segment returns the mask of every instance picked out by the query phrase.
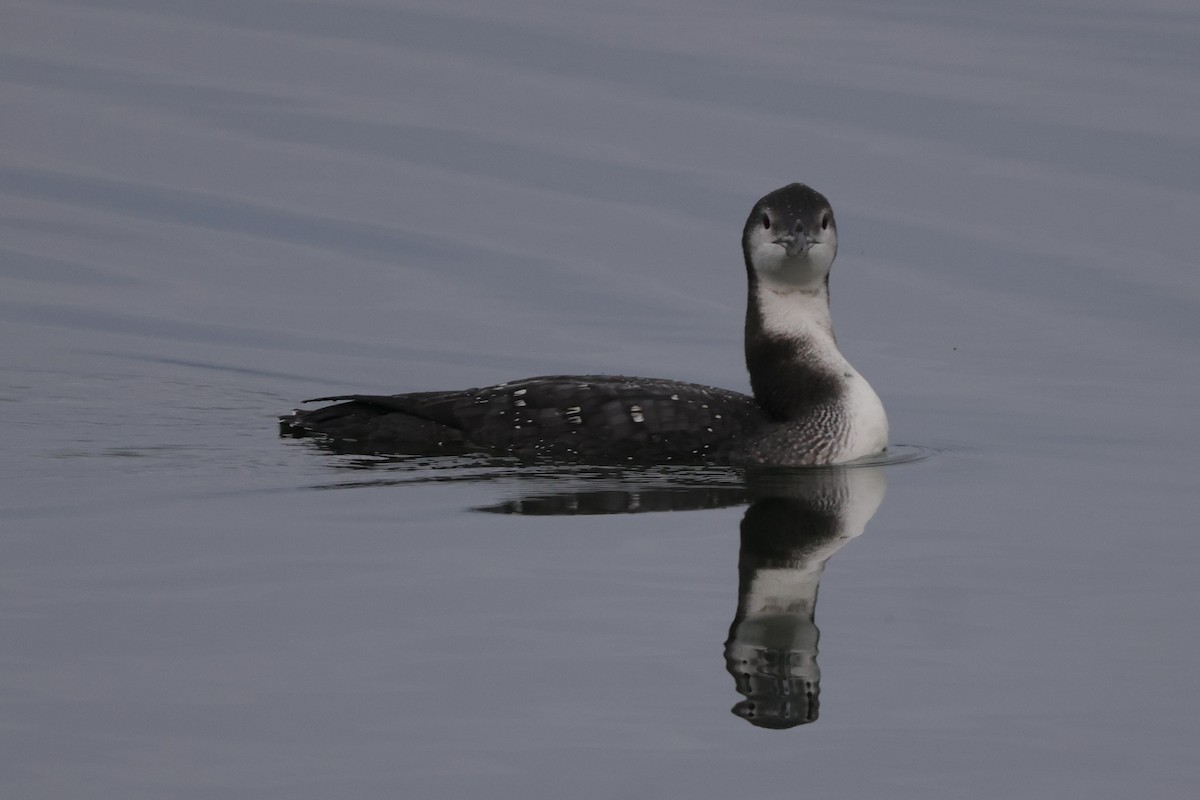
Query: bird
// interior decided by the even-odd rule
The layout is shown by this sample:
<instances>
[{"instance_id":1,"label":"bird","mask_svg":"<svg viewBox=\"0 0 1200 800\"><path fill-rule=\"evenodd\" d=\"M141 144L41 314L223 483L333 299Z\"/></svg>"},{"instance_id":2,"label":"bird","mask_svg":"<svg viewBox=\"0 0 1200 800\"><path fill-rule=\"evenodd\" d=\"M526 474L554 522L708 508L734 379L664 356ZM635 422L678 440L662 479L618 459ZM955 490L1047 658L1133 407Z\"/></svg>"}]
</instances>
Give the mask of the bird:
<instances>
[{"instance_id":1,"label":"bird","mask_svg":"<svg viewBox=\"0 0 1200 800\"><path fill-rule=\"evenodd\" d=\"M384 395L351 394L305 400L335 404L280 416L281 434L317 438L357 453L429 455L476 452L536 460L594 463L762 465L787 467L843 464L885 452L888 445L888 421L878 394L839 351L830 316L828 279L838 248L837 224L827 197L803 183L793 183L766 194L755 203L743 227L741 243L748 282L744 350L752 394L669 379L602 375L560 375L533 377L479 388Z\"/></svg>"}]
</instances>

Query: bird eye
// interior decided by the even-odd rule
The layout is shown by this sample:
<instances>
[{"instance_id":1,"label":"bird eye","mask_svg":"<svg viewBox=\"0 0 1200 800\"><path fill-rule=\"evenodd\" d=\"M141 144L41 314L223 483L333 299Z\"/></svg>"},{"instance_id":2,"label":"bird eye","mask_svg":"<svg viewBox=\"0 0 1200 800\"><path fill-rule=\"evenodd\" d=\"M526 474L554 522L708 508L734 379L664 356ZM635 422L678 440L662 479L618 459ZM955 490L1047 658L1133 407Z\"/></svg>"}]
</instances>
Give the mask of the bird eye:
<instances>
[{"instance_id":1,"label":"bird eye","mask_svg":"<svg viewBox=\"0 0 1200 800\"><path fill-rule=\"evenodd\" d=\"M768 214L763 214L762 218L762 222L764 229L770 229L771 225L771 222Z\"/></svg>"},{"instance_id":2,"label":"bird eye","mask_svg":"<svg viewBox=\"0 0 1200 800\"><path fill-rule=\"evenodd\" d=\"M821 226L823 230L828 229L830 218L827 213L823 215L821 222Z\"/></svg>"}]
</instances>

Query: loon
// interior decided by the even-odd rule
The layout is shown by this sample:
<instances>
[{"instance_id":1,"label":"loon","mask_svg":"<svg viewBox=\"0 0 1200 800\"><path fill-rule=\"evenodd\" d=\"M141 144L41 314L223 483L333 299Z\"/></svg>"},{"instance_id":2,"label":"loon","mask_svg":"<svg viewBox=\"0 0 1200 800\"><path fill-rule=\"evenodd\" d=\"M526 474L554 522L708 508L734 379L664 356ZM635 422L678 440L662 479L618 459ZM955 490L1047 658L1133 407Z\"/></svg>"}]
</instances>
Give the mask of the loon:
<instances>
[{"instance_id":1,"label":"loon","mask_svg":"<svg viewBox=\"0 0 1200 800\"><path fill-rule=\"evenodd\" d=\"M837 346L830 318L828 281L838 242L833 210L824 195L803 184L794 183L766 194L754 206L743 228L742 248L749 281L744 351L753 395L675 380L593 375L535 377L483 388L388 395L344 395L304 401L337 403L280 417L281 433L292 436L318 436L357 453L420 454L487 452L526 458L605 463L805 466L843 464L887 449L888 426L883 404L868 382L850 365Z\"/></svg>"}]
</instances>

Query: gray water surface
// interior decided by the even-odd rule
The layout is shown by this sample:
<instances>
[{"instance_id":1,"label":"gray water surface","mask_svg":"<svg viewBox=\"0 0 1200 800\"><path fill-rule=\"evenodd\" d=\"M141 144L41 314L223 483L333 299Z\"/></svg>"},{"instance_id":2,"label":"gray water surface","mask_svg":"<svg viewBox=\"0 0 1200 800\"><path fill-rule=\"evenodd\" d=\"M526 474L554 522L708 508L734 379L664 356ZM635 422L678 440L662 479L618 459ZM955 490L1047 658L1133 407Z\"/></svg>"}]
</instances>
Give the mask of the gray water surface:
<instances>
[{"instance_id":1,"label":"gray water surface","mask_svg":"<svg viewBox=\"0 0 1200 800\"><path fill-rule=\"evenodd\" d=\"M0 12L0 412L0 795L17 798L639 797L1190 798L1200 782L1200 621L1196 396L1200 396L1200 8L1189 2L852 2L816 9L793 4L508 2L8 0ZM833 311L842 349L885 399L899 452L919 459L858 472L767 479L719 470L526 469L503 461L365 459L278 437L274 418L308 396L477 386L537 374L607 372L670 377L746 390L740 336L745 287L737 237L756 198L795 179L825 192L838 214L841 251L833 273ZM747 718L748 698L803 723L772 731ZM770 654L786 654L793 671L774 681Z\"/></svg>"}]
</instances>

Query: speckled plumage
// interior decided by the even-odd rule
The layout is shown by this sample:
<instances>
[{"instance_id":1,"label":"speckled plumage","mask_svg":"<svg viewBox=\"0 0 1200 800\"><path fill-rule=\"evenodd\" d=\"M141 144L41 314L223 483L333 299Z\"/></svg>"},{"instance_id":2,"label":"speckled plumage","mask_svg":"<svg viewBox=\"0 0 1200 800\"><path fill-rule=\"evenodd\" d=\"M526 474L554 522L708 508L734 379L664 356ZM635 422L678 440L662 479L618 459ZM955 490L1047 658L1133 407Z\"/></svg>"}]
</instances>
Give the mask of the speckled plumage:
<instances>
[{"instance_id":1,"label":"speckled plumage","mask_svg":"<svg viewBox=\"0 0 1200 800\"><path fill-rule=\"evenodd\" d=\"M310 412L299 411L286 423L345 441L353 440L368 450L389 452L428 451L431 444L446 450L480 448L519 456L608 462L627 460L695 463L730 460L732 452L769 421L751 397L737 392L676 381L615 376L545 376L483 388L389 396L356 396L321 399L347 401Z\"/></svg>"},{"instance_id":2,"label":"speckled plumage","mask_svg":"<svg viewBox=\"0 0 1200 800\"><path fill-rule=\"evenodd\" d=\"M590 462L697 463L805 465L842 463L886 448L886 417L875 393L841 355L834 340L828 310L828 271L836 253L837 237L832 211L824 197L807 186L793 184L766 195L755 205L744 228L742 242L749 286L745 349L754 397L723 389L670 380L606 376L547 376L476 389L381 396L359 395L318 398L338 404L281 417L282 432L292 435L319 435L349 450L377 453L437 453L487 451L531 458Z\"/></svg>"}]
</instances>

